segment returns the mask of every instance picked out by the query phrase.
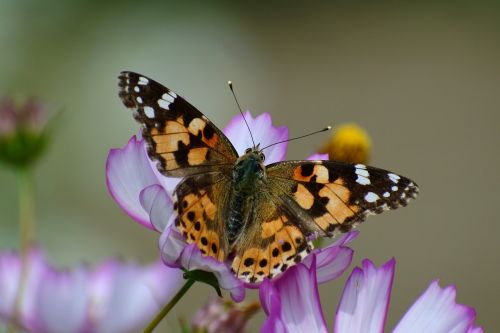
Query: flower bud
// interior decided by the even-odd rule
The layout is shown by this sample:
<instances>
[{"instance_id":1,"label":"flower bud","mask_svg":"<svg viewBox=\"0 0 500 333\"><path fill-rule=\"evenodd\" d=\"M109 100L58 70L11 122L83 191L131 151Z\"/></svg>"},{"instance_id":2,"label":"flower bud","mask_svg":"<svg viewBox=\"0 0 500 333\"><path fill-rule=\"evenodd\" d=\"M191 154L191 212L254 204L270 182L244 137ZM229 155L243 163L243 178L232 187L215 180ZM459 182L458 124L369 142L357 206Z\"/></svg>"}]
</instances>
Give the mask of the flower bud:
<instances>
[{"instance_id":1,"label":"flower bud","mask_svg":"<svg viewBox=\"0 0 500 333\"><path fill-rule=\"evenodd\" d=\"M196 333L200 332L215 333L242 333L246 331L246 326L248 321L260 308L259 304L255 302L247 305L240 305L233 302L216 297L212 297L204 307L199 310L191 320L192 332Z\"/></svg>"},{"instance_id":2,"label":"flower bud","mask_svg":"<svg viewBox=\"0 0 500 333\"><path fill-rule=\"evenodd\" d=\"M47 120L45 109L42 103L35 99L30 99L22 105L16 104L12 98L5 98L0 103L0 161L16 168L23 168L31 165L42 155L48 139Z\"/></svg>"}]
</instances>

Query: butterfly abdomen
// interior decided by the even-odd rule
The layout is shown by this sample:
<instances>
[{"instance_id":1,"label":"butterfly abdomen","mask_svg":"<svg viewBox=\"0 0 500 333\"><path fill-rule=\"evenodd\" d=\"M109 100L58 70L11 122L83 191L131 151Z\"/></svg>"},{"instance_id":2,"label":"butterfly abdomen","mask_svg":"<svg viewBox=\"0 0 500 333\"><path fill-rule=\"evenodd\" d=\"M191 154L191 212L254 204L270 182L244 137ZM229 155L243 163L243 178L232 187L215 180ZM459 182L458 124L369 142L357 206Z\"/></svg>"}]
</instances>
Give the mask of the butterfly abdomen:
<instances>
[{"instance_id":1,"label":"butterfly abdomen","mask_svg":"<svg viewBox=\"0 0 500 333\"><path fill-rule=\"evenodd\" d=\"M231 196L229 206L229 215L228 222L226 226L228 237L229 244L233 244L236 240L241 231L244 224L245 216L246 209L251 206L252 198L246 193L242 191L234 191Z\"/></svg>"}]
</instances>

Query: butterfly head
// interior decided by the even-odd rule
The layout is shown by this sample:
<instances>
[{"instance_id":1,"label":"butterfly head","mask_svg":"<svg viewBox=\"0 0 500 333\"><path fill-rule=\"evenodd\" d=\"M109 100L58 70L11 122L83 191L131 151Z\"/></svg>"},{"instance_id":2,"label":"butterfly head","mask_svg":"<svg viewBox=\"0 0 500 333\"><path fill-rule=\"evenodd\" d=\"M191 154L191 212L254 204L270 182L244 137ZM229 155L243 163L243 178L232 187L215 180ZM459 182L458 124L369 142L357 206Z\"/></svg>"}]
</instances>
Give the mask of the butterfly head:
<instances>
[{"instance_id":1,"label":"butterfly head","mask_svg":"<svg viewBox=\"0 0 500 333\"><path fill-rule=\"evenodd\" d=\"M264 167L265 156L259 147L259 145L251 148L247 148L242 156L239 157L234 167L233 174L233 179L236 184L240 184L246 187L249 184L254 184L257 180L265 178L265 165Z\"/></svg>"}]
</instances>

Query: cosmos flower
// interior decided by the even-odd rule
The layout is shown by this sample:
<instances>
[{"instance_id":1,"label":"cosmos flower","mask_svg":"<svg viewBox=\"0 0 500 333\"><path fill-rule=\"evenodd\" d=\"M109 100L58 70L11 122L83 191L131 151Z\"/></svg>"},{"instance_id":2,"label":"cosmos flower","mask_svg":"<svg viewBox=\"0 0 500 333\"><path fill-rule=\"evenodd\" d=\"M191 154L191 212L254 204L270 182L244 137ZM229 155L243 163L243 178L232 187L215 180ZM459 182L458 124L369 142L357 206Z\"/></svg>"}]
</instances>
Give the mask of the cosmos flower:
<instances>
[{"instance_id":1,"label":"cosmos flower","mask_svg":"<svg viewBox=\"0 0 500 333\"><path fill-rule=\"evenodd\" d=\"M262 306L268 316L260 332L267 333L287 332L291 333L310 332L329 332L328 325L324 317L319 297L317 285L317 276L315 268L316 258L313 258L311 267L300 264L290 268L290 274L277 281L265 280L260 289L260 295ZM346 283L335 317L333 332L338 333L383 333L385 324L394 274L395 260L392 259L378 269L368 260L364 260L361 268L355 268ZM401 333L425 332L434 333L479 333L483 330L474 324L475 312L472 308L455 303L456 288L452 286L441 288L435 280L410 308L396 326L392 332ZM302 304L298 308L295 304Z\"/></svg>"},{"instance_id":2,"label":"cosmos flower","mask_svg":"<svg viewBox=\"0 0 500 333\"><path fill-rule=\"evenodd\" d=\"M126 146L121 149L112 149L108 157L106 172L109 191L122 209L131 217L145 227L161 232L159 245L163 261L167 266L182 268L188 271L198 270L207 271L214 273L222 289L229 290L234 300L239 301L243 300L245 292L245 285L231 273L228 263L221 262L209 257L202 255L195 244L188 245L183 237L173 225L172 191L181 179L163 177L158 171L154 162L150 161L147 155L145 145L141 138L132 137ZM324 249L315 250L318 257L318 276L325 281L335 278L349 266L352 256L352 250L344 245L356 237L357 233L350 233ZM288 138L288 131L286 127L274 127L270 115L266 113L255 118L247 111L244 116L252 130L253 137L256 143L260 143L262 147ZM239 154L244 154L245 149L253 145L242 115L238 115L233 118L223 131L232 143ZM266 164L282 161L286 156L287 142L266 149ZM325 159L327 155L315 154L312 158ZM309 262L306 257L305 263Z\"/></svg>"},{"instance_id":3,"label":"cosmos flower","mask_svg":"<svg viewBox=\"0 0 500 333\"><path fill-rule=\"evenodd\" d=\"M16 252L0 252L0 315L0 319L7 324L15 322L15 325L32 332L46 333L71 332L106 332L111 333L136 332L143 328L159 309L173 297L182 282L182 272L166 267L160 262L144 267L115 260L107 260L91 270L87 265L81 265L65 270L56 269L47 262L41 250L34 248L28 254L27 265L28 269L18 312L16 306L21 278L21 258Z\"/></svg>"}]
</instances>

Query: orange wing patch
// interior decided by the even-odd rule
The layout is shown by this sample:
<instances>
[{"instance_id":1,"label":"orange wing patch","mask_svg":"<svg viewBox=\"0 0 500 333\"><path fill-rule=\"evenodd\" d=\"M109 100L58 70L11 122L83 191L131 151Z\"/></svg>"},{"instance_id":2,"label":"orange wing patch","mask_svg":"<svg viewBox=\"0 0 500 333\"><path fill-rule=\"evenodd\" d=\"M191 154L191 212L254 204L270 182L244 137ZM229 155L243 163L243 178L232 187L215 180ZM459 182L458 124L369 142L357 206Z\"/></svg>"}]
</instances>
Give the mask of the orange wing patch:
<instances>
[{"instance_id":1,"label":"orange wing patch","mask_svg":"<svg viewBox=\"0 0 500 333\"><path fill-rule=\"evenodd\" d=\"M175 225L183 235L188 243L195 243L203 255L211 256L220 261L225 260L225 254L224 249L221 245L219 236L215 230L210 230L208 226L209 222L213 224L216 217L217 208L209 197L207 192L202 190L198 194L192 193L183 196L180 200L174 194L174 209L177 210L178 216L175 221Z\"/></svg>"},{"instance_id":2,"label":"orange wing patch","mask_svg":"<svg viewBox=\"0 0 500 333\"><path fill-rule=\"evenodd\" d=\"M345 185L343 178L338 178L332 183L298 183L295 190L291 190L296 202L305 210L310 213L318 227L328 235L332 233L336 227L355 217L360 210L360 207L354 204L350 204L351 192Z\"/></svg>"},{"instance_id":3,"label":"orange wing patch","mask_svg":"<svg viewBox=\"0 0 500 333\"><path fill-rule=\"evenodd\" d=\"M255 243L261 247L253 247L243 250L241 254L237 254L232 263L232 269L238 278L242 279L249 283L261 282L265 277L272 278L284 271L289 267L301 261L313 248L311 243L308 243L306 238L300 229L288 221L288 216L282 215L262 223L261 241Z\"/></svg>"},{"instance_id":4,"label":"orange wing patch","mask_svg":"<svg viewBox=\"0 0 500 333\"><path fill-rule=\"evenodd\" d=\"M294 179L298 181L308 182L312 181L318 183L329 183L329 171L326 167L321 164L305 164L297 167L294 171Z\"/></svg>"},{"instance_id":5,"label":"orange wing patch","mask_svg":"<svg viewBox=\"0 0 500 333\"><path fill-rule=\"evenodd\" d=\"M296 191L292 194L294 194L295 199L300 206L305 209L309 209L313 206L314 202L315 199L313 194L303 185L298 183Z\"/></svg>"}]
</instances>

